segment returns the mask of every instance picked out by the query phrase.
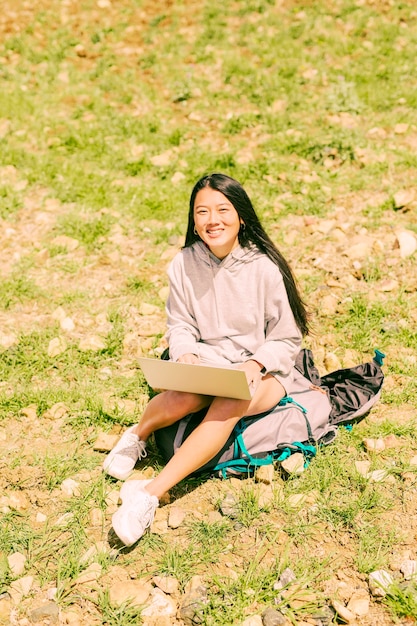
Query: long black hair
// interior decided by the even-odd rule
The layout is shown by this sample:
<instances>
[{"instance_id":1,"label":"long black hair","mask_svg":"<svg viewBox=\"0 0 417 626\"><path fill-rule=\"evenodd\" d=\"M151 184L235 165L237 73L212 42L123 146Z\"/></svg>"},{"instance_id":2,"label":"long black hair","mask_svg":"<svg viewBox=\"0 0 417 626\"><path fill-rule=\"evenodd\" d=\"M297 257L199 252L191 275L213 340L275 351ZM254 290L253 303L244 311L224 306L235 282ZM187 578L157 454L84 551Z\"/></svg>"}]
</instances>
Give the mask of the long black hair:
<instances>
[{"instance_id":1,"label":"long black hair","mask_svg":"<svg viewBox=\"0 0 417 626\"><path fill-rule=\"evenodd\" d=\"M240 183L229 176L219 173L213 173L203 177L195 184L190 197L188 224L184 247L190 246L199 239L199 235L195 233L194 208L196 196L199 191L206 187L219 191L229 200L236 210L243 224L238 235L239 244L243 247L247 246L252 242L259 250L267 255L279 268L282 274L290 305L296 322L303 335L307 335L309 330L308 325L308 313L301 297L292 271L289 265L267 234L262 226L249 197Z\"/></svg>"}]
</instances>

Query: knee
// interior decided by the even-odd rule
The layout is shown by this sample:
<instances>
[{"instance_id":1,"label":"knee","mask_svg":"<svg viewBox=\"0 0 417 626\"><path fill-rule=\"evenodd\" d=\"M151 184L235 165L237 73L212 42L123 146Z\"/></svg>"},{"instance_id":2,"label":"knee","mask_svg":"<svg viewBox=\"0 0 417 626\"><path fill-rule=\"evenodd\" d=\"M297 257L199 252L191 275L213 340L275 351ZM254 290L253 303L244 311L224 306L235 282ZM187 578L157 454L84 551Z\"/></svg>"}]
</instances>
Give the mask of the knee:
<instances>
[{"instance_id":1,"label":"knee","mask_svg":"<svg viewBox=\"0 0 417 626\"><path fill-rule=\"evenodd\" d=\"M181 417L191 413L196 412L209 404L211 399L206 396L201 396L201 395L175 391L166 391L163 393L164 397L164 409L167 414Z\"/></svg>"}]
</instances>

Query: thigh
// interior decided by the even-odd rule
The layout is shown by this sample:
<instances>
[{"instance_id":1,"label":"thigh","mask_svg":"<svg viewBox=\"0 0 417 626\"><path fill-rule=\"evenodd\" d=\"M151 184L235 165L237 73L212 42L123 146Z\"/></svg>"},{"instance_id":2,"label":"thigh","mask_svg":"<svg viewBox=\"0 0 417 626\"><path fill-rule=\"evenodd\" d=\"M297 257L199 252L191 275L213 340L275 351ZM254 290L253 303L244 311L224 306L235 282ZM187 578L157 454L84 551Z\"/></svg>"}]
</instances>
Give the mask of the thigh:
<instances>
[{"instance_id":1,"label":"thigh","mask_svg":"<svg viewBox=\"0 0 417 626\"><path fill-rule=\"evenodd\" d=\"M213 399L211 396L177 391L165 391L154 397L158 399L158 403L164 412L168 415L178 416L178 419L187 415L198 411L208 406L212 403Z\"/></svg>"},{"instance_id":2,"label":"thigh","mask_svg":"<svg viewBox=\"0 0 417 626\"><path fill-rule=\"evenodd\" d=\"M253 397L245 414L246 416L255 415L267 411L276 405L286 394L284 387L276 378L269 374L262 378L260 383Z\"/></svg>"}]
</instances>

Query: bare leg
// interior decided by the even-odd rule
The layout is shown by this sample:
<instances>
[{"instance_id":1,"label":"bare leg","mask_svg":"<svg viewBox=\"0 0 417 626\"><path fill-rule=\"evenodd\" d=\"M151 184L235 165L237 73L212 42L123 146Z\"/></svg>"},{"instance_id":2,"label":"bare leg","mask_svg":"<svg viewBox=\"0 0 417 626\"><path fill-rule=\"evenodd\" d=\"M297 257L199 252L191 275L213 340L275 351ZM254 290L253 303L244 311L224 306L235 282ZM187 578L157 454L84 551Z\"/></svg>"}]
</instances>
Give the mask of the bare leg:
<instances>
[{"instance_id":1,"label":"bare leg","mask_svg":"<svg viewBox=\"0 0 417 626\"><path fill-rule=\"evenodd\" d=\"M281 384L271 376L266 376L261 382L254 396L251 401L237 400L222 398L215 398L212 402L205 418L183 443L179 449L160 473L146 488L149 493L159 498L167 491L183 479L201 467L219 452L236 424L243 416L260 413L274 406L285 395L285 391Z\"/></svg>"},{"instance_id":2,"label":"bare leg","mask_svg":"<svg viewBox=\"0 0 417 626\"><path fill-rule=\"evenodd\" d=\"M141 440L146 441L154 431L174 423L189 414L197 411L209 405L212 401L212 397L195 394L171 391L165 391L153 397L148 404L141 418L140 422L132 432L137 435Z\"/></svg>"}]
</instances>

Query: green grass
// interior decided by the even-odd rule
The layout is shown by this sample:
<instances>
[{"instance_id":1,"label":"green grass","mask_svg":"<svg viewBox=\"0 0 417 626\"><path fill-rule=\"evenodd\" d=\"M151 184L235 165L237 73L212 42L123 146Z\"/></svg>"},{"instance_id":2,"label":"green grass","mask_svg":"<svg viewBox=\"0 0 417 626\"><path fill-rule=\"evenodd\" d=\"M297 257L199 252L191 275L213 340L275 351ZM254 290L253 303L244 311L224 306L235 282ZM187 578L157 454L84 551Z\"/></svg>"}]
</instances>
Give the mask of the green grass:
<instances>
[{"instance_id":1,"label":"green grass","mask_svg":"<svg viewBox=\"0 0 417 626\"><path fill-rule=\"evenodd\" d=\"M165 573L178 578L182 594L196 571L210 591L200 619L206 625L235 624L273 605L294 622L318 615L331 601L321 593L338 570L349 570L355 585L362 586L371 570L389 569L392 557L409 549L407 512L414 506L412 457L417 454L415 412L417 389L415 255L400 259L394 238L397 227L416 233L416 202L399 210L393 199L399 190L415 190L417 90L413 79L417 19L414 4L343 0L324 2L255 0L227 3L218 1L162 3L121 0L106 7L88 0L81 8L57 2L4 4L0 33L0 443L5 452L1 467L0 558L1 592L15 579L6 558L18 550L27 556L25 574L36 576L42 595L49 587L58 587L57 600L63 610L82 607L96 624L141 623L140 610L129 605L111 606L107 590L113 566L121 566L131 578ZM98 539L106 541L111 518L108 496L119 484L95 474L103 456L92 449L99 431L116 433L137 420L150 391L137 365L137 356L163 347L166 269L185 232L190 188L200 176L216 169L243 182L271 236L292 264L313 315L314 334L306 341L323 371L326 352L358 363L372 358L375 347L386 353L386 381L380 402L367 419L349 432L341 429L335 444L321 449L302 476L289 478L276 471L279 490L267 507L260 506L256 485L248 478L236 491L236 517L211 522L196 510L193 496L213 489L208 503L221 511L224 485L203 477L184 480L171 491L172 503L183 498L188 517L182 526L163 535L146 534L134 549L121 550L114 563L108 554L97 557L105 570L96 595L74 587L82 554ZM398 581L383 601L371 605L381 621L416 618L415 585ZM293 568L299 584L289 586L289 596L277 604L273 585L287 566ZM372 470L386 470L394 482L371 483L356 471L355 461L368 459ZM362 439L398 436L402 446L368 455ZM91 472L78 497L66 499L60 496L61 481ZM362 236L371 239L369 254L360 259L350 258L347 252ZM151 440L149 457L138 469L158 473L162 460ZM55 315L59 306L75 322L73 331L63 330ZM28 509L19 510L8 505L8 496L28 494ZM98 333L104 347L82 351L80 341ZM59 401L68 408L65 417L55 421L45 413ZM88 513L97 507L104 515L103 529L90 526ZM315 600L291 606L290 596L299 594L314 590ZM67 349L52 357L48 347L56 337L64 337ZM329 293L338 301L335 314L328 314L320 305ZM135 412L121 411L110 398L137 402ZM78 241L76 250L66 246L62 235ZM150 317L140 307L148 303L157 307ZM36 416L28 419L24 410L35 404ZM67 514L64 527L54 527L55 519ZM46 524L36 523L36 514L46 511ZM18 608L24 620L30 597ZM109 322L107 330L100 329L100 314ZM387 291L386 280L398 282ZM304 497L295 507L291 498Z\"/></svg>"}]
</instances>

